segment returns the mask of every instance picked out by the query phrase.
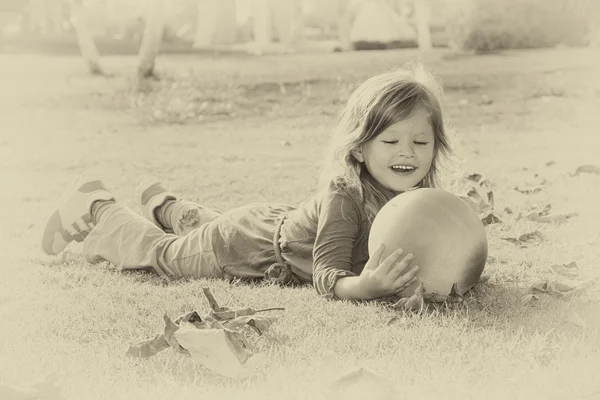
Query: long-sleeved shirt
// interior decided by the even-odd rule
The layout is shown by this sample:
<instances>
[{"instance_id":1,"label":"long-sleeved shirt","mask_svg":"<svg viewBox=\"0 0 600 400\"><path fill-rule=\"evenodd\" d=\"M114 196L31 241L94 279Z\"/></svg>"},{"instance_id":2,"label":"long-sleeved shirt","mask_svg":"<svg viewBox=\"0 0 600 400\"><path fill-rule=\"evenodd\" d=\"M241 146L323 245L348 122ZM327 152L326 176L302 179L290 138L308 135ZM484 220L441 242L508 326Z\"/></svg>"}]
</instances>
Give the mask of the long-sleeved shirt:
<instances>
[{"instance_id":1,"label":"long-sleeved shirt","mask_svg":"<svg viewBox=\"0 0 600 400\"><path fill-rule=\"evenodd\" d=\"M290 265L293 272L306 281L312 281L318 294L331 298L336 298L333 289L338 278L346 276L356 276L360 274L369 258L368 249L368 239L371 225L368 220L366 213L358 196L352 192L332 185L324 189L295 209L290 211L282 224L279 241L283 259Z\"/></svg>"}]
</instances>

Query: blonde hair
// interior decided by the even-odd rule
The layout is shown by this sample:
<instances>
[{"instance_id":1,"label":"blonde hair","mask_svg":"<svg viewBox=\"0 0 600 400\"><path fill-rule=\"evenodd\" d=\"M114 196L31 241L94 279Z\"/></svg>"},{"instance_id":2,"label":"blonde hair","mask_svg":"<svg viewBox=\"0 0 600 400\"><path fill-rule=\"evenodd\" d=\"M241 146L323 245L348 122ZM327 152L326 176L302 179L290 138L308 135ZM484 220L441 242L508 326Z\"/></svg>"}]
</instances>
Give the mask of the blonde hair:
<instances>
[{"instance_id":1,"label":"blonde hair","mask_svg":"<svg viewBox=\"0 0 600 400\"><path fill-rule=\"evenodd\" d=\"M450 156L452 152L443 119L441 106L442 88L431 73L419 63L409 63L402 68L383 73L370 78L363 83L353 92L339 117L337 126L334 130L320 181L322 186L333 185L354 192L364 204L368 219L371 223L379 211L396 193L382 186L369 173L363 163L359 162L352 154L364 144L373 139L392 125L409 117L419 108L427 109L434 136L434 152L431 168L417 187L438 187L441 156Z\"/></svg>"}]
</instances>

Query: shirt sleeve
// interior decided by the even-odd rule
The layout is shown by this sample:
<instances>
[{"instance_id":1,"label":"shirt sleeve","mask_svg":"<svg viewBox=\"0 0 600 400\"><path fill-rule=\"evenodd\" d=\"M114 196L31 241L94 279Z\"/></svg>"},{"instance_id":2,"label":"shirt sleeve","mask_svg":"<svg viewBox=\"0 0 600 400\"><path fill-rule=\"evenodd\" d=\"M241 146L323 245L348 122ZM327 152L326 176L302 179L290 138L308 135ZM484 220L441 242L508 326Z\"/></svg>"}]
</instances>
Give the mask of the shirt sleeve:
<instances>
[{"instance_id":1,"label":"shirt sleeve","mask_svg":"<svg viewBox=\"0 0 600 400\"><path fill-rule=\"evenodd\" d=\"M314 264L313 269L313 284L319 295L333 299L337 299L333 290L334 286L339 278L347 276L358 276L352 270L352 262L353 248L360 231L360 215L355 202L349 196L336 192L331 192L325 196L319 211L317 230L313 253Z\"/></svg>"}]
</instances>

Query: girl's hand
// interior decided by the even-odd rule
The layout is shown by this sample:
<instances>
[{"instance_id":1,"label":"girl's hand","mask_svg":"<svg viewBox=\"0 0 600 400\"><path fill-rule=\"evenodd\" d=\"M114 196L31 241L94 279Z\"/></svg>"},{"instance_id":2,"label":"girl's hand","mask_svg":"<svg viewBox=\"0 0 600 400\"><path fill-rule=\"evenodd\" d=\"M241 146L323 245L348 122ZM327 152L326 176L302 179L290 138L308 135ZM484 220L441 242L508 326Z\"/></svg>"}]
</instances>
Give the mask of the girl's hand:
<instances>
[{"instance_id":1,"label":"girl's hand","mask_svg":"<svg viewBox=\"0 0 600 400\"><path fill-rule=\"evenodd\" d=\"M385 260L381 260L385 246L382 243L368 261L359 277L358 286L361 293L361 297L368 299L389 296L397 294L411 285L416 281L416 273L420 270L418 266L409 267L414 257L410 254L404 255L403 249L398 249L389 255Z\"/></svg>"}]
</instances>

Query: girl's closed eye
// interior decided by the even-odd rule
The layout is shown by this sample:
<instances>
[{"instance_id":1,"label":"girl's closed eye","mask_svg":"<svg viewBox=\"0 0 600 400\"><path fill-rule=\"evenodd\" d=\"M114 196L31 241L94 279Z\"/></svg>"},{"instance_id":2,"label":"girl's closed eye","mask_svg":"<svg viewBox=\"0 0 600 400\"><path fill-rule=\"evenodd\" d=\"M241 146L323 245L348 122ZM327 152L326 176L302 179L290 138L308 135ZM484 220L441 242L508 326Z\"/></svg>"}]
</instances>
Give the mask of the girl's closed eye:
<instances>
[{"instance_id":1,"label":"girl's closed eye","mask_svg":"<svg viewBox=\"0 0 600 400\"><path fill-rule=\"evenodd\" d=\"M417 141L413 142L418 145L426 145L430 142Z\"/></svg>"},{"instance_id":2,"label":"girl's closed eye","mask_svg":"<svg viewBox=\"0 0 600 400\"><path fill-rule=\"evenodd\" d=\"M399 142L396 140L383 140L383 143L388 144L395 144Z\"/></svg>"}]
</instances>

